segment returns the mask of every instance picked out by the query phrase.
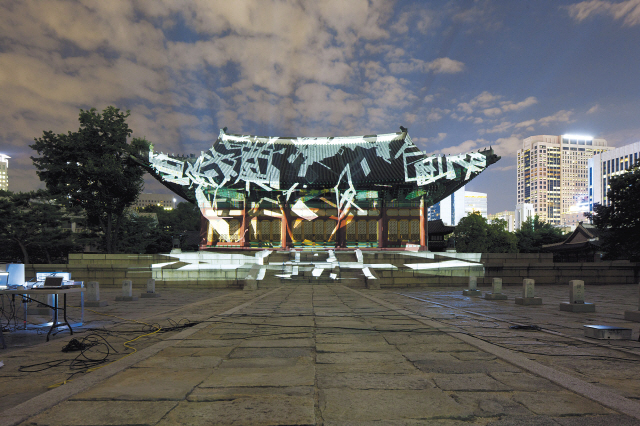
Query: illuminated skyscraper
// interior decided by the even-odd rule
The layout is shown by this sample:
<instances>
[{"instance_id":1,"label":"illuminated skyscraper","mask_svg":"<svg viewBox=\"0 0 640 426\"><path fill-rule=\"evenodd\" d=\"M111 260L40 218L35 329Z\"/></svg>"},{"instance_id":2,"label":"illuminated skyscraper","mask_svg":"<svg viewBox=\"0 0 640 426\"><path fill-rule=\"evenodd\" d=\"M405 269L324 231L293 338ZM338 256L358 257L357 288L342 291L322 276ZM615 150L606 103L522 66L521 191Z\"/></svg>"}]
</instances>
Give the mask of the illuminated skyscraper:
<instances>
[{"instance_id":1,"label":"illuminated skyscraper","mask_svg":"<svg viewBox=\"0 0 640 426\"><path fill-rule=\"evenodd\" d=\"M10 157L4 154L0 154L0 190L8 190L8 160Z\"/></svg>"},{"instance_id":2,"label":"illuminated skyscraper","mask_svg":"<svg viewBox=\"0 0 640 426\"><path fill-rule=\"evenodd\" d=\"M595 155L609 150L606 140L593 138L588 136L566 135L537 135L524 139L522 149L518 150L517 157L517 204L529 203L533 205L535 215L552 224L563 225L562 215L570 213L572 207L579 205L588 206L588 160Z\"/></svg>"},{"instance_id":3,"label":"illuminated skyscraper","mask_svg":"<svg viewBox=\"0 0 640 426\"><path fill-rule=\"evenodd\" d=\"M640 159L640 142L636 142L595 156L589 160L589 171L590 175L589 184L589 210L592 211L595 204L608 205L607 194L610 188L610 179L625 173L631 167Z\"/></svg>"}]
</instances>

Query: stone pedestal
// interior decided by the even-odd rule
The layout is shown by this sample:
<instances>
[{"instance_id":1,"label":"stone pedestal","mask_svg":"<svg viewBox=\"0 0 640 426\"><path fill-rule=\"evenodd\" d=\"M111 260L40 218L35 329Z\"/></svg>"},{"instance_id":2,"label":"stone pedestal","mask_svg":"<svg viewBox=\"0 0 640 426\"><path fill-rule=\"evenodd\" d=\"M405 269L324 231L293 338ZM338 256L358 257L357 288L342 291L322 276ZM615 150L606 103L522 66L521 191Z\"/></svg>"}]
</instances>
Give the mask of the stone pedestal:
<instances>
[{"instance_id":1,"label":"stone pedestal","mask_svg":"<svg viewBox=\"0 0 640 426\"><path fill-rule=\"evenodd\" d=\"M258 288L257 278L261 268L259 264L254 264L250 270L244 281L243 291L256 291Z\"/></svg>"},{"instance_id":2,"label":"stone pedestal","mask_svg":"<svg viewBox=\"0 0 640 426\"><path fill-rule=\"evenodd\" d=\"M481 296L482 292L477 289L477 277L475 276L470 276L469 279L469 285L468 289L463 291L463 295L468 296Z\"/></svg>"},{"instance_id":3,"label":"stone pedestal","mask_svg":"<svg viewBox=\"0 0 640 426\"><path fill-rule=\"evenodd\" d=\"M571 280L569 283L569 293L570 301L561 303L559 307L561 311L581 313L588 312L595 312L595 305L591 303L585 303L584 298L585 294L584 285L584 281L580 280Z\"/></svg>"},{"instance_id":4,"label":"stone pedestal","mask_svg":"<svg viewBox=\"0 0 640 426\"><path fill-rule=\"evenodd\" d=\"M625 311L624 316L625 320L637 322L640 322L640 284L639 287L639 304L638 311Z\"/></svg>"},{"instance_id":5,"label":"stone pedestal","mask_svg":"<svg viewBox=\"0 0 640 426\"><path fill-rule=\"evenodd\" d=\"M542 298L538 297L516 297L515 299L515 303L521 305L529 306L530 305L542 305Z\"/></svg>"},{"instance_id":6,"label":"stone pedestal","mask_svg":"<svg viewBox=\"0 0 640 426\"><path fill-rule=\"evenodd\" d=\"M53 310L44 304L47 304L53 307L54 299L54 294L30 294L31 298L37 303L30 303L27 311L28 315L51 317L53 314Z\"/></svg>"},{"instance_id":7,"label":"stone pedestal","mask_svg":"<svg viewBox=\"0 0 640 426\"><path fill-rule=\"evenodd\" d=\"M578 313L588 313L595 312L595 304L591 303L576 303L562 302L559 306L561 311L571 312Z\"/></svg>"},{"instance_id":8,"label":"stone pedestal","mask_svg":"<svg viewBox=\"0 0 640 426\"><path fill-rule=\"evenodd\" d=\"M625 320L629 321L640 322L640 310L638 311L625 311L624 316Z\"/></svg>"},{"instance_id":9,"label":"stone pedestal","mask_svg":"<svg viewBox=\"0 0 640 426\"><path fill-rule=\"evenodd\" d=\"M492 292L489 293L485 293L484 298L488 300L507 300L507 296L502 293L502 278L493 278L492 283Z\"/></svg>"},{"instance_id":10,"label":"stone pedestal","mask_svg":"<svg viewBox=\"0 0 640 426\"><path fill-rule=\"evenodd\" d=\"M122 296L117 296L115 300L118 301L137 301L139 297L136 297L132 296L132 281L130 280L125 280L123 281L122 290Z\"/></svg>"},{"instance_id":11,"label":"stone pedestal","mask_svg":"<svg viewBox=\"0 0 640 426\"><path fill-rule=\"evenodd\" d=\"M160 297L160 294L155 292L155 279L151 278L147 279L146 293L141 293L140 297L143 298L153 298Z\"/></svg>"},{"instance_id":12,"label":"stone pedestal","mask_svg":"<svg viewBox=\"0 0 640 426\"><path fill-rule=\"evenodd\" d=\"M85 301L84 306L87 307L104 307L108 305L107 301L101 301L100 298L99 287L99 283L95 281L87 282L85 297Z\"/></svg>"},{"instance_id":13,"label":"stone pedestal","mask_svg":"<svg viewBox=\"0 0 640 426\"><path fill-rule=\"evenodd\" d=\"M516 297L515 302L516 304L528 306L533 305L542 305L542 299L534 296L535 290L535 281L532 279L523 279L523 286L522 297Z\"/></svg>"},{"instance_id":14,"label":"stone pedestal","mask_svg":"<svg viewBox=\"0 0 640 426\"><path fill-rule=\"evenodd\" d=\"M495 293L487 292L489 293L485 293L484 298L487 300L506 300L508 299L507 295L500 293Z\"/></svg>"}]
</instances>

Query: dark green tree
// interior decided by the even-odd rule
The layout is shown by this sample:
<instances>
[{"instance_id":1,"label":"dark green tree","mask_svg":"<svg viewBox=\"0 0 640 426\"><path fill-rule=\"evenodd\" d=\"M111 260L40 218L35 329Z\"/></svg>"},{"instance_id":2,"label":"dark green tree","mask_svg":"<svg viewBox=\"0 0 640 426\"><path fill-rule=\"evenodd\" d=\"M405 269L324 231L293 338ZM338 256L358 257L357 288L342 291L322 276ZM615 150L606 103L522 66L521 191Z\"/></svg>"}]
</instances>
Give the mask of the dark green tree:
<instances>
[{"instance_id":1,"label":"dark green tree","mask_svg":"<svg viewBox=\"0 0 640 426\"><path fill-rule=\"evenodd\" d=\"M512 253L517 252L516 235L507 231L507 221L499 219L490 223L478 213L469 213L466 217L462 218L456 227L454 233L457 251L479 253L487 252L494 253Z\"/></svg>"},{"instance_id":2,"label":"dark green tree","mask_svg":"<svg viewBox=\"0 0 640 426\"><path fill-rule=\"evenodd\" d=\"M118 251L126 253L147 253L148 246L154 243L158 237L162 232L159 228L158 223L156 219L145 215L141 215L133 211L125 215L120 230L121 234L118 239Z\"/></svg>"},{"instance_id":3,"label":"dark green tree","mask_svg":"<svg viewBox=\"0 0 640 426\"><path fill-rule=\"evenodd\" d=\"M518 251L517 244L517 239L514 233L508 231L508 224L506 220L500 219L494 219L491 224L487 224L487 232L488 246L487 251L491 253L515 253Z\"/></svg>"},{"instance_id":4,"label":"dark green tree","mask_svg":"<svg viewBox=\"0 0 640 426\"><path fill-rule=\"evenodd\" d=\"M5 191L0 191L0 239L5 242L2 246L2 252L15 255L17 252L25 264L32 262L35 253L36 259L44 263L51 263L52 259L66 257L69 251L77 249L77 244L73 241L69 224L70 217L67 210L46 191L41 190L25 193L16 193Z\"/></svg>"},{"instance_id":5,"label":"dark green tree","mask_svg":"<svg viewBox=\"0 0 640 426\"><path fill-rule=\"evenodd\" d=\"M478 213L469 213L467 216L461 219L455 229L454 234L455 242L457 251L463 253L481 253L486 252L488 248L487 220Z\"/></svg>"},{"instance_id":6,"label":"dark green tree","mask_svg":"<svg viewBox=\"0 0 640 426\"><path fill-rule=\"evenodd\" d=\"M608 206L598 205L594 206L594 213L590 215L593 225L603 231L602 240L602 249L610 259L625 258L635 261L640 261L640 160L635 165L629 168L627 173L611 178L610 183L610 188L607 194Z\"/></svg>"},{"instance_id":7,"label":"dark green tree","mask_svg":"<svg viewBox=\"0 0 640 426\"><path fill-rule=\"evenodd\" d=\"M546 222L541 220L538 215L527 219L515 233L517 240L518 251L524 253L536 253L542 251L542 246L563 241L566 238L561 230Z\"/></svg>"},{"instance_id":8,"label":"dark green tree","mask_svg":"<svg viewBox=\"0 0 640 426\"><path fill-rule=\"evenodd\" d=\"M197 250L197 246L189 245L188 238L190 234L200 231L200 211L198 207L193 204L187 202L183 202L178 204L176 208L172 210L166 210L159 206L147 206L141 211L148 213L156 213L158 220L158 228L156 234L158 238L147 247L147 253L156 253L167 252L172 249L172 238L179 238L181 242L181 248L184 250Z\"/></svg>"},{"instance_id":9,"label":"dark green tree","mask_svg":"<svg viewBox=\"0 0 640 426\"><path fill-rule=\"evenodd\" d=\"M139 153L147 150L149 144L146 140L134 138L129 144L127 139L132 132L126 122L129 112L124 113L110 105L100 113L94 108L87 111L81 109L79 116L80 127L78 131L57 135L50 131L45 131L42 137L35 139L35 143L30 146L41 156L31 157L41 180L45 182L48 190L55 196L64 196L68 204L82 208L86 213L89 226L97 227L101 232L103 250L110 254L116 252L118 245L117 239L119 235L126 208L134 202L142 189L144 170L131 158Z\"/></svg>"}]
</instances>

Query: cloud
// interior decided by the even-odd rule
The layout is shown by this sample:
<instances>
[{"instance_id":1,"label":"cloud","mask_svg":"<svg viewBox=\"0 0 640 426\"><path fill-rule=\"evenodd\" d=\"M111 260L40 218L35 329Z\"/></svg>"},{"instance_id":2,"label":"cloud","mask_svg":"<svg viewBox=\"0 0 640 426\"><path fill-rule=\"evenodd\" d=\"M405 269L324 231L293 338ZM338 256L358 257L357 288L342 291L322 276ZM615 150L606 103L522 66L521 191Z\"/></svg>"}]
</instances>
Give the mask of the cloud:
<instances>
[{"instance_id":1,"label":"cloud","mask_svg":"<svg viewBox=\"0 0 640 426\"><path fill-rule=\"evenodd\" d=\"M475 150L483 143L481 142L487 142L482 139L476 140L467 140L458 145L444 148L440 150L435 152L436 154L455 155Z\"/></svg>"},{"instance_id":2,"label":"cloud","mask_svg":"<svg viewBox=\"0 0 640 426\"><path fill-rule=\"evenodd\" d=\"M489 117L498 115L502 113L502 109L500 108L488 108L481 111L483 112L485 116Z\"/></svg>"},{"instance_id":3,"label":"cloud","mask_svg":"<svg viewBox=\"0 0 640 426\"><path fill-rule=\"evenodd\" d=\"M493 94L487 91L484 91L468 102L462 102L457 105L457 110L470 115L477 109L487 117L494 117L503 113L519 111L537 103L537 98L533 96L528 97L524 100L519 102L509 101L502 101L503 96L501 95Z\"/></svg>"},{"instance_id":4,"label":"cloud","mask_svg":"<svg viewBox=\"0 0 640 426\"><path fill-rule=\"evenodd\" d=\"M601 110L601 106L600 108L599 104L596 104L590 108L587 112L587 114L592 114L600 111Z\"/></svg>"},{"instance_id":5,"label":"cloud","mask_svg":"<svg viewBox=\"0 0 640 426\"><path fill-rule=\"evenodd\" d=\"M579 22L581 22L594 15L606 15L610 16L615 20L622 20L624 26L634 26L640 24L640 0L628 0L620 2L615 2L600 0L591 0L574 4L566 7L570 17Z\"/></svg>"},{"instance_id":6,"label":"cloud","mask_svg":"<svg viewBox=\"0 0 640 426\"><path fill-rule=\"evenodd\" d=\"M443 118L442 117L451 113L451 110L447 109L436 108L432 108L429 112L426 117L427 122L433 122L438 121Z\"/></svg>"},{"instance_id":7,"label":"cloud","mask_svg":"<svg viewBox=\"0 0 640 426\"><path fill-rule=\"evenodd\" d=\"M516 124L515 126L516 128L520 128L525 127L525 128L533 126L537 121L538 120L532 119L530 120L524 121Z\"/></svg>"},{"instance_id":8,"label":"cloud","mask_svg":"<svg viewBox=\"0 0 640 426\"><path fill-rule=\"evenodd\" d=\"M458 110L464 112L468 114L472 114L473 113L473 109L471 105L468 103L459 103L457 107Z\"/></svg>"},{"instance_id":9,"label":"cloud","mask_svg":"<svg viewBox=\"0 0 640 426\"><path fill-rule=\"evenodd\" d=\"M435 74L450 74L462 72L464 68L464 63L459 61L445 57L443 58L438 58L430 62L426 62L418 59L413 59L403 62L394 62L389 64L389 70L394 74L403 74L415 72L423 72L421 73L432 72Z\"/></svg>"},{"instance_id":10,"label":"cloud","mask_svg":"<svg viewBox=\"0 0 640 426\"><path fill-rule=\"evenodd\" d=\"M558 122L570 122L571 116L573 113L572 111L560 110L554 114L540 119L538 122L540 125L547 126L550 124Z\"/></svg>"},{"instance_id":11,"label":"cloud","mask_svg":"<svg viewBox=\"0 0 640 426\"><path fill-rule=\"evenodd\" d=\"M514 134L508 137L500 138L493 140L488 140L483 138L472 140L467 140L460 144L455 146L444 148L438 151L435 151L434 154L454 155L475 150L492 147L497 155L505 157L515 157L518 149L522 148L522 140L521 135Z\"/></svg>"},{"instance_id":12,"label":"cloud","mask_svg":"<svg viewBox=\"0 0 640 426\"><path fill-rule=\"evenodd\" d=\"M502 167L497 166L493 167L490 169L488 170L491 170L495 172L497 171L498 172L507 171L516 169L517 165L513 164L511 165L510 165Z\"/></svg>"},{"instance_id":13,"label":"cloud","mask_svg":"<svg viewBox=\"0 0 640 426\"><path fill-rule=\"evenodd\" d=\"M482 129L478 132L481 134L492 133L501 133L506 131L514 126L514 123L509 122L505 121L489 129Z\"/></svg>"},{"instance_id":14,"label":"cloud","mask_svg":"<svg viewBox=\"0 0 640 426\"><path fill-rule=\"evenodd\" d=\"M517 103L510 102L500 102L502 110L506 112L509 111L518 111L527 107L535 104L538 102L536 97L531 96L522 101Z\"/></svg>"},{"instance_id":15,"label":"cloud","mask_svg":"<svg viewBox=\"0 0 640 426\"><path fill-rule=\"evenodd\" d=\"M426 64L427 68L437 74L442 73L456 73L460 72L464 69L464 65L462 62L445 57L443 58L439 58L431 62Z\"/></svg>"}]
</instances>

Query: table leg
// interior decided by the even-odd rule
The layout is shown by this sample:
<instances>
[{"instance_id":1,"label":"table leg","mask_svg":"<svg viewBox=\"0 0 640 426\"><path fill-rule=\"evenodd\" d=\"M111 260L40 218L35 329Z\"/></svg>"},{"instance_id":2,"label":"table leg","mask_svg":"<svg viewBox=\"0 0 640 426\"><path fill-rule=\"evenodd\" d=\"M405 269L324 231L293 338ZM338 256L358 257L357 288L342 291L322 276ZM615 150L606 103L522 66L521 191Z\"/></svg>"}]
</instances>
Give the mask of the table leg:
<instances>
[{"instance_id":1,"label":"table leg","mask_svg":"<svg viewBox=\"0 0 640 426\"><path fill-rule=\"evenodd\" d=\"M54 311L53 322L51 327L47 335L46 341L49 341L50 335L56 326L58 322L58 294L54 294Z\"/></svg>"},{"instance_id":2,"label":"table leg","mask_svg":"<svg viewBox=\"0 0 640 426\"><path fill-rule=\"evenodd\" d=\"M66 313L67 309L67 295L68 294L64 293L63 304L63 313L64 323L66 324L70 331L70 335L73 335L73 331L72 328L67 319Z\"/></svg>"}]
</instances>

